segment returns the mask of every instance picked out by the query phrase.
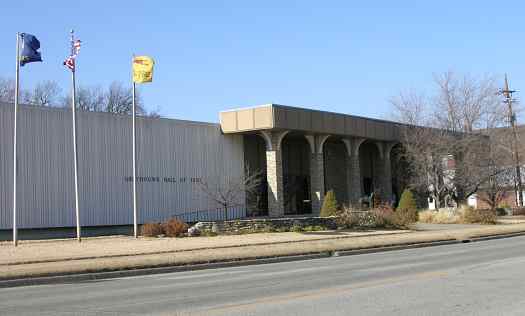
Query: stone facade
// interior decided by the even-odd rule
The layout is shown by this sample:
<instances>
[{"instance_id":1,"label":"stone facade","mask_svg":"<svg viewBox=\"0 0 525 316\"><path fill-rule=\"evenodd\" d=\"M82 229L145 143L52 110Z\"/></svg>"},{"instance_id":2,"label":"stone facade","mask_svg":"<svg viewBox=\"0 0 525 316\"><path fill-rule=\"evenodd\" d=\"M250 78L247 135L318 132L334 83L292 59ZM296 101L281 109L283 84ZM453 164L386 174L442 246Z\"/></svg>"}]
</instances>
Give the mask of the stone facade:
<instances>
[{"instance_id":1,"label":"stone facade","mask_svg":"<svg viewBox=\"0 0 525 316\"><path fill-rule=\"evenodd\" d=\"M282 216L284 213L283 186L282 165L282 154L280 150L272 150L266 152L267 177L268 187L268 200L269 216L274 217Z\"/></svg>"},{"instance_id":2,"label":"stone facade","mask_svg":"<svg viewBox=\"0 0 525 316\"><path fill-rule=\"evenodd\" d=\"M264 218L244 220L238 220L219 222L199 222L193 226L202 233L239 234L246 232L265 232L290 230L293 226L303 228L309 226L321 226L330 229L337 229L336 218L334 217L291 217L289 218Z\"/></svg>"},{"instance_id":3,"label":"stone facade","mask_svg":"<svg viewBox=\"0 0 525 316\"><path fill-rule=\"evenodd\" d=\"M263 134L267 142L266 157L268 192L268 199L269 217L279 217L284 215L284 195L283 172L281 142L283 137L288 133L286 132L267 132Z\"/></svg>"},{"instance_id":4,"label":"stone facade","mask_svg":"<svg viewBox=\"0 0 525 316\"><path fill-rule=\"evenodd\" d=\"M362 195L362 185L361 180L360 167L359 158L357 154L352 154L347 161L348 161L349 189L350 202L353 204L357 204L359 199Z\"/></svg>"},{"instance_id":5,"label":"stone facade","mask_svg":"<svg viewBox=\"0 0 525 316\"><path fill-rule=\"evenodd\" d=\"M382 184L383 200L386 201L391 201L393 193L392 192L392 181L391 166L390 153L389 151L384 153L384 157L382 162L383 164L382 180Z\"/></svg>"},{"instance_id":6,"label":"stone facade","mask_svg":"<svg viewBox=\"0 0 525 316\"><path fill-rule=\"evenodd\" d=\"M199 222L189 229L195 234L195 230L202 234L212 233L221 234L237 234L263 232L278 232L291 231L297 227L304 229L308 227L321 227L324 229L330 229L334 230L338 228L338 217L289 217L287 218L263 218L214 222ZM357 220L353 223L352 228L374 228L377 224L373 212L363 211L353 212ZM341 228L350 228L343 225Z\"/></svg>"},{"instance_id":7,"label":"stone facade","mask_svg":"<svg viewBox=\"0 0 525 316\"><path fill-rule=\"evenodd\" d=\"M392 201L392 178L390 156L390 151L394 143L367 140L367 154L362 157L361 146L367 139L363 138L338 138L332 139L330 135L301 135L308 141L311 150L309 160L309 174L310 196L312 215L319 215L327 188L327 183L339 196L338 201L345 204L349 203L355 205L363 195L363 177L368 177L372 179L375 190L380 192L382 201ZM268 187L268 216L273 217L283 217L285 212L284 172L290 172L290 165L294 163L287 160L287 164L283 164L282 142L288 131L263 131L259 133L266 141L266 171ZM326 158L325 143L329 138L331 149L337 148L337 157L332 157ZM344 145L346 149L344 156L341 146L337 144L338 140ZM372 147L377 149L375 156L370 156ZM288 165L288 171L283 170L283 165ZM368 173L362 173L361 168L365 168ZM362 166L361 159L366 164ZM296 133L294 137L300 137Z\"/></svg>"}]
</instances>

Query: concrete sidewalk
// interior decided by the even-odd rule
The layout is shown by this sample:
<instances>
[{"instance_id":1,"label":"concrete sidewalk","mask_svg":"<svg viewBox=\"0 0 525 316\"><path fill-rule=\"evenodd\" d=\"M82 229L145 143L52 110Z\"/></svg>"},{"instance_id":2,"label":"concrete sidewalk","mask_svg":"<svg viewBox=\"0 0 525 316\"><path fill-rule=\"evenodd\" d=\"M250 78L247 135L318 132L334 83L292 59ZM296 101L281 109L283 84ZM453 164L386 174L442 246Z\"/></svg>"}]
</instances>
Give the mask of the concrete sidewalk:
<instances>
[{"instance_id":1,"label":"concrete sidewalk","mask_svg":"<svg viewBox=\"0 0 525 316\"><path fill-rule=\"evenodd\" d=\"M400 231L380 230L343 232L335 231L304 233L274 233L209 237L177 238L147 238L115 237L87 238L80 244L74 240L30 241L22 242L16 249L8 242L0 242L0 280L45 276L159 267L188 265L215 262L234 261L350 250L368 249L395 246L424 244L441 241L453 241L481 237L525 232L525 224L501 225L431 231Z\"/></svg>"}]
</instances>

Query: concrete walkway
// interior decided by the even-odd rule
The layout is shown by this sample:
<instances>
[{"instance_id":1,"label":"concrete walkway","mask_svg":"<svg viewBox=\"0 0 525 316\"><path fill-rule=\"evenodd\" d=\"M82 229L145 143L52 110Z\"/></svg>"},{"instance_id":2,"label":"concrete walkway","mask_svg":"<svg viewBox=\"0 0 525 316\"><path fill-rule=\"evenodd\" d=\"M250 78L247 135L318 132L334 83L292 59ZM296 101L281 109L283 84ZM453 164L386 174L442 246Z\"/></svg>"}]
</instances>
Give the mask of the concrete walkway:
<instances>
[{"instance_id":1,"label":"concrete walkway","mask_svg":"<svg viewBox=\"0 0 525 316\"><path fill-rule=\"evenodd\" d=\"M275 233L209 237L179 238L149 238L111 237L87 238L80 244L73 240L33 241L24 241L16 248L7 242L0 243L0 280L40 276L134 269L206 263L320 253L347 250L354 250L401 245L428 243L439 241L452 241L493 235L525 232L525 224L498 225L436 231L362 231L344 232L334 231L303 233Z\"/></svg>"}]
</instances>

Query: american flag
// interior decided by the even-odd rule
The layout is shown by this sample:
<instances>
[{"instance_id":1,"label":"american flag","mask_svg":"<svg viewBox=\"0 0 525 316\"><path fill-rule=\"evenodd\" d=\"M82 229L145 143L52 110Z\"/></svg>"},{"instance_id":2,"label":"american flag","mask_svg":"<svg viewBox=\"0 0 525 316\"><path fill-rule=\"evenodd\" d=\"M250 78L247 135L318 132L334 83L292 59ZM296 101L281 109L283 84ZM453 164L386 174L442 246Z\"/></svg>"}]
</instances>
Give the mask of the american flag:
<instances>
[{"instance_id":1,"label":"american flag","mask_svg":"<svg viewBox=\"0 0 525 316\"><path fill-rule=\"evenodd\" d=\"M72 42L71 50L71 54L68 58L67 56L66 60L62 63L67 67L72 71L75 71L75 60L80 50L81 45L81 41L80 40L76 40Z\"/></svg>"},{"instance_id":2,"label":"american flag","mask_svg":"<svg viewBox=\"0 0 525 316\"><path fill-rule=\"evenodd\" d=\"M73 56L77 56L80 50L81 45L81 41L80 40L76 40L73 44Z\"/></svg>"},{"instance_id":3,"label":"american flag","mask_svg":"<svg viewBox=\"0 0 525 316\"><path fill-rule=\"evenodd\" d=\"M75 56L70 56L62 63L71 70L74 71L75 69Z\"/></svg>"}]
</instances>

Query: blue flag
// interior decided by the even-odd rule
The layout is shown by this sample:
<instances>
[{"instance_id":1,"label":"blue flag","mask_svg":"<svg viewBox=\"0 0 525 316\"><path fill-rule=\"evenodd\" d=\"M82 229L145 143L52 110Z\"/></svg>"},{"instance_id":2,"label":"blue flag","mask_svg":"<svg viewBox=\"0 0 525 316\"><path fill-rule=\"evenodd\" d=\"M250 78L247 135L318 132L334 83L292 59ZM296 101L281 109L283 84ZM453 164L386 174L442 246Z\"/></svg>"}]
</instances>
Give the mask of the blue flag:
<instances>
[{"instance_id":1,"label":"blue flag","mask_svg":"<svg viewBox=\"0 0 525 316\"><path fill-rule=\"evenodd\" d=\"M23 66L28 63L35 62L42 62L41 54L38 50L40 47L40 43L38 39L33 35L25 33L21 33L20 35L22 39L22 50L20 58L20 65Z\"/></svg>"}]
</instances>

